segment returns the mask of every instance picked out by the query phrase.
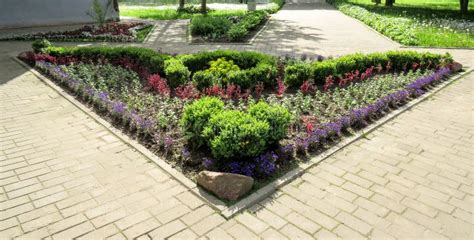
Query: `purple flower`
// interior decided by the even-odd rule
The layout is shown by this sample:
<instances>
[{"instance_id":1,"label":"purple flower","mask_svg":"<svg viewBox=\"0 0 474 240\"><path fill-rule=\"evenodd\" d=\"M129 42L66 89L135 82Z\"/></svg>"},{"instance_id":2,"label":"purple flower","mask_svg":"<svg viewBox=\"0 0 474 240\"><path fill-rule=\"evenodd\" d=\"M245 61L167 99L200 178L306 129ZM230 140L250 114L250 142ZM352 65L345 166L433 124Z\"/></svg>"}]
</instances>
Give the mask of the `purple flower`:
<instances>
[{"instance_id":1,"label":"purple flower","mask_svg":"<svg viewBox=\"0 0 474 240\"><path fill-rule=\"evenodd\" d=\"M99 99L103 102L108 102L109 100L109 94L106 92L103 91L99 92Z\"/></svg>"},{"instance_id":2,"label":"purple flower","mask_svg":"<svg viewBox=\"0 0 474 240\"><path fill-rule=\"evenodd\" d=\"M116 114L122 114L124 113L126 109L126 105L122 102L120 101L116 101L112 103L112 112Z\"/></svg>"},{"instance_id":3,"label":"purple flower","mask_svg":"<svg viewBox=\"0 0 474 240\"><path fill-rule=\"evenodd\" d=\"M169 148L170 150L173 144L174 144L174 140L171 137L167 136L166 136L164 140L164 147L168 152Z\"/></svg>"},{"instance_id":4,"label":"purple flower","mask_svg":"<svg viewBox=\"0 0 474 240\"><path fill-rule=\"evenodd\" d=\"M146 119L143 121L141 121L141 124L139 126L144 130L149 132L150 131L154 128L153 127L155 124L154 120L150 119Z\"/></svg>"},{"instance_id":5,"label":"purple flower","mask_svg":"<svg viewBox=\"0 0 474 240\"><path fill-rule=\"evenodd\" d=\"M202 160L203 165L205 169L209 169L212 168L213 164L214 166L214 161L213 159L204 157Z\"/></svg>"},{"instance_id":6,"label":"purple flower","mask_svg":"<svg viewBox=\"0 0 474 240\"><path fill-rule=\"evenodd\" d=\"M184 148L183 148L181 152L184 159L188 159L191 155L188 149L186 147Z\"/></svg>"},{"instance_id":7,"label":"purple flower","mask_svg":"<svg viewBox=\"0 0 474 240\"><path fill-rule=\"evenodd\" d=\"M261 177L265 177L269 176L275 172L276 168L275 162L278 158L278 154L277 156L274 152L269 152L259 156L254 159L257 166L257 172Z\"/></svg>"},{"instance_id":8,"label":"purple flower","mask_svg":"<svg viewBox=\"0 0 474 240\"><path fill-rule=\"evenodd\" d=\"M254 175L255 165L256 164L250 163L245 163L239 162L233 161L235 162L230 162L228 166L229 166L230 170L231 173L244 175L252 177Z\"/></svg>"}]
</instances>

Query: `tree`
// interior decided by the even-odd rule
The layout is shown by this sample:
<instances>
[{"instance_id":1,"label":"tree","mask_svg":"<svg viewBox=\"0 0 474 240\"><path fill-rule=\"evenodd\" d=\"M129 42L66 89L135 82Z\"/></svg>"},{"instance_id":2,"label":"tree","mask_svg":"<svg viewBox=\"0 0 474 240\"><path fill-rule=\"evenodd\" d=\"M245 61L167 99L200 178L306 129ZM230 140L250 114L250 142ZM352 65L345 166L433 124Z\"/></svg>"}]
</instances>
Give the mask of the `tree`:
<instances>
[{"instance_id":1,"label":"tree","mask_svg":"<svg viewBox=\"0 0 474 240\"><path fill-rule=\"evenodd\" d=\"M460 0L460 10L462 14L467 14L468 12L468 6L469 0Z\"/></svg>"},{"instance_id":2,"label":"tree","mask_svg":"<svg viewBox=\"0 0 474 240\"><path fill-rule=\"evenodd\" d=\"M206 13L207 11L207 4L206 6L207 2L206 0L201 0L201 11L202 13Z\"/></svg>"},{"instance_id":3,"label":"tree","mask_svg":"<svg viewBox=\"0 0 474 240\"><path fill-rule=\"evenodd\" d=\"M119 12L119 7L118 0L113 0L113 4L114 8L117 13Z\"/></svg>"},{"instance_id":4,"label":"tree","mask_svg":"<svg viewBox=\"0 0 474 240\"><path fill-rule=\"evenodd\" d=\"M180 10L184 9L185 4L185 0L179 0L179 5L178 10Z\"/></svg>"},{"instance_id":5,"label":"tree","mask_svg":"<svg viewBox=\"0 0 474 240\"><path fill-rule=\"evenodd\" d=\"M386 0L385 3L386 6L393 6L393 5L395 2L395 0Z\"/></svg>"}]
</instances>

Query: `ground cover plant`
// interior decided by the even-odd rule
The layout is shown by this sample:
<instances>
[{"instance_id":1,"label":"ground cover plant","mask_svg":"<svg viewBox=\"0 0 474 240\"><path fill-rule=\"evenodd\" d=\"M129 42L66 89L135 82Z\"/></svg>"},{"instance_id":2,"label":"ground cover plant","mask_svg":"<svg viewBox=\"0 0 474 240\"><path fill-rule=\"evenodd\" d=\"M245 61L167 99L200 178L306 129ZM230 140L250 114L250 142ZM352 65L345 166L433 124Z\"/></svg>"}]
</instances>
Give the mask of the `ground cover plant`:
<instances>
[{"instance_id":1,"label":"ground cover plant","mask_svg":"<svg viewBox=\"0 0 474 240\"><path fill-rule=\"evenodd\" d=\"M53 41L96 41L119 42L142 42L153 28L150 24L134 22L136 23L107 23L103 25L86 25L76 30L52 32L27 34L17 36L7 37L0 40L24 40L47 39Z\"/></svg>"},{"instance_id":2,"label":"ground cover plant","mask_svg":"<svg viewBox=\"0 0 474 240\"><path fill-rule=\"evenodd\" d=\"M242 174L256 178L256 186L260 186L289 170L301 161L305 161L315 153L321 152L341 139L420 95L448 77L454 65L451 56L407 51L392 51L384 53L355 54L333 59L304 60L288 58L279 58L256 52L218 51L173 56L146 49L130 47L122 48L98 47L45 47L41 45L34 48L38 53L30 52L22 53L19 58L41 71L128 134L135 137L151 150L182 170L190 178L203 169ZM209 76L210 80L201 85L200 73Z\"/></svg>"},{"instance_id":3,"label":"ground cover plant","mask_svg":"<svg viewBox=\"0 0 474 240\"><path fill-rule=\"evenodd\" d=\"M345 14L360 20L377 31L404 45L415 46L452 47L474 47L474 14L463 15L457 10L450 9L448 4L448 9L436 8L436 5L430 9L429 4L424 7L420 5L415 6L404 4L397 5L393 7L386 7L382 5L373 5L370 1L352 0L349 1L337 0L328 1Z\"/></svg>"}]
</instances>

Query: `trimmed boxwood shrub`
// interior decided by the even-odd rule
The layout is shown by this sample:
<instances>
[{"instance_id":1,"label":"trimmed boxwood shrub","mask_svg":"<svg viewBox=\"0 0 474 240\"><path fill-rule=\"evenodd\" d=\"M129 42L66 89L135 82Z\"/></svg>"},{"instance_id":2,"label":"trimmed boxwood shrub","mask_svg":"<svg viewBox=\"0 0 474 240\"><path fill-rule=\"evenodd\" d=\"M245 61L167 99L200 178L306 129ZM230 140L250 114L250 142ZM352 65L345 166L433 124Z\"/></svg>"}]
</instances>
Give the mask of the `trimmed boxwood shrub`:
<instances>
[{"instance_id":1,"label":"trimmed boxwood shrub","mask_svg":"<svg viewBox=\"0 0 474 240\"><path fill-rule=\"evenodd\" d=\"M32 44L32 48L35 53L40 53L46 50L49 47L53 45L46 39L37 39L39 40L35 40Z\"/></svg>"},{"instance_id":2,"label":"trimmed boxwood shrub","mask_svg":"<svg viewBox=\"0 0 474 240\"><path fill-rule=\"evenodd\" d=\"M205 138L203 138L202 133L210 118L215 115L224 110L224 103L219 99L215 97L205 97L193 102L185 107L181 119L180 124L182 128L186 138L190 144L195 147L201 147L205 142Z\"/></svg>"},{"instance_id":3,"label":"trimmed boxwood shrub","mask_svg":"<svg viewBox=\"0 0 474 240\"><path fill-rule=\"evenodd\" d=\"M180 55L176 57L181 61L183 65L187 67L191 73L193 81L196 83L198 88L208 87L217 81L208 73L202 73L202 71L211 68L210 64L211 62L221 58L231 61L241 69L241 70L229 72L227 77L229 82L234 84L239 85L243 88L251 87L259 81L269 85L273 84L277 74L276 65L276 58L266 54L255 52L245 51L241 52L232 50L215 50L217 51L205 52L201 52L193 54ZM241 79L238 77L244 77Z\"/></svg>"},{"instance_id":4,"label":"trimmed boxwood shrub","mask_svg":"<svg viewBox=\"0 0 474 240\"><path fill-rule=\"evenodd\" d=\"M278 143L282 139L286 137L288 132L288 128L292 119L291 113L285 108L281 106L274 105L270 105L260 100L259 102L250 106L248 110L249 114L256 118L257 120L264 121L268 123L270 127L270 134L268 140L270 144Z\"/></svg>"},{"instance_id":5,"label":"trimmed boxwood shrub","mask_svg":"<svg viewBox=\"0 0 474 240\"><path fill-rule=\"evenodd\" d=\"M172 58L167 60L164 63L165 71L164 71L170 87L174 88L187 82L188 82L191 74L189 70L185 67L179 59Z\"/></svg>"},{"instance_id":6,"label":"trimmed boxwood shrub","mask_svg":"<svg viewBox=\"0 0 474 240\"><path fill-rule=\"evenodd\" d=\"M74 56L79 58L94 59L106 58L110 60L126 57L139 61L141 65L148 68L153 73L159 73L160 75L164 75L164 61L170 58L172 56L165 54L159 53L151 49L135 47L107 47L101 46L99 47L48 47L45 52L53 56Z\"/></svg>"},{"instance_id":7,"label":"trimmed boxwood shrub","mask_svg":"<svg viewBox=\"0 0 474 240\"><path fill-rule=\"evenodd\" d=\"M213 156L214 157L222 161L229 160L233 158L243 158L256 156L262 153L268 146L268 138L270 127L268 123L264 121L260 121L248 114L240 111L232 110L228 110L219 113L213 116L204 130L203 135L207 140Z\"/></svg>"},{"instance_id":8,"label":"trimmed boxwood shrub","mask_svg":"<svg viewBox=\"0 0 474 240\"><path fill-rule=\"evenodd\" d=\"M435 67L444 61L448 62L452 62L452 57L448 54L443 55L431 53L423 53L412 51L389 51L384 53L379 53L363 54L359 53L348 55L342 57L323 61L309 62L291 64L285 67L285 83L290 86L296 88L300 86L305 81L309 79L313 79L317 85L323 85L327 76L331 75L336 76L357 70L361 71L372 66L380 65L384 67L390 62L394 71L401 71L407 68L410 68L413 63L417 63L426 66L430 63L430 67ZM309 77L308 74L308 68L309 70Z\"/></svg>"}]
</instances>

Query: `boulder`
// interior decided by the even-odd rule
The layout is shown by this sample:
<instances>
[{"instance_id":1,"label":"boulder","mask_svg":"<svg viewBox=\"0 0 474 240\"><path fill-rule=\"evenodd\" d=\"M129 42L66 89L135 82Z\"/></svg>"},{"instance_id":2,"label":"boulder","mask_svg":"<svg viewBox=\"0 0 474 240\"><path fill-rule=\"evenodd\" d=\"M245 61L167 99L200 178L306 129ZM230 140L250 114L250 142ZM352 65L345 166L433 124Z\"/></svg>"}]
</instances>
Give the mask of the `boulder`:
<instances>
[{"instance_id":1,"label":"boulder","mask_svg":"<svg viewBox=\"0 0 474 240\"><path fill-rule=\"evenodd\" d=\"M201 171L198 175L196 179L198 184L209 191L213 192L215 194L220 198L230 200L236 200L240 197L247 193L252 187L255 179L244 175L228 173L217 172L207 171Z\"/></svg>"},{"instance_id":2,"label":"boulder","mask_svg":"<svg viewBox=\"0 0 474 240\"><path fill-rule=\"evenodd\" d=\"M459 72L462 68L463 67L462 64L461 64L457 62L453 62L450 66L450 70L453 72Z\"/></svg>"}]
</instances>

